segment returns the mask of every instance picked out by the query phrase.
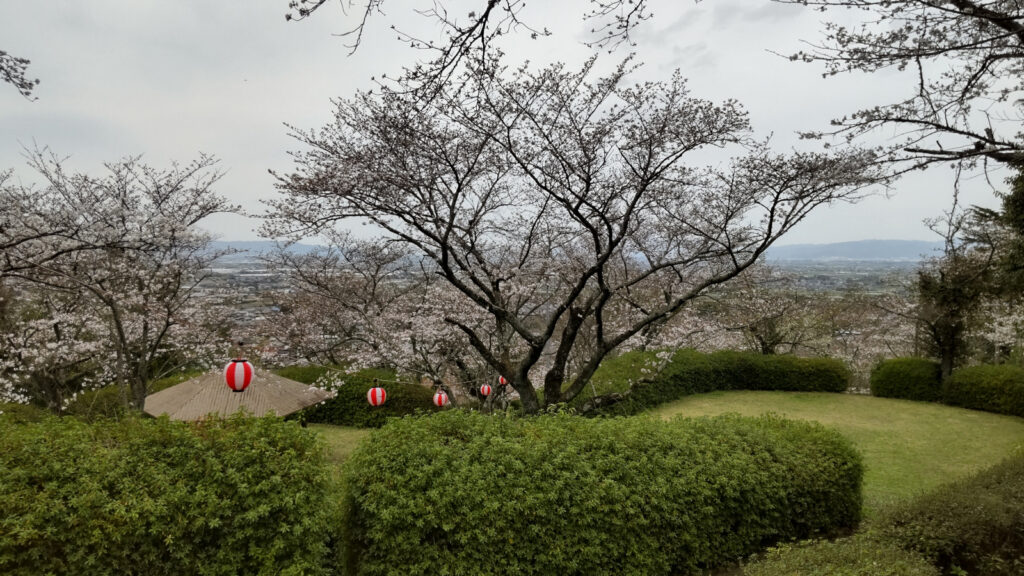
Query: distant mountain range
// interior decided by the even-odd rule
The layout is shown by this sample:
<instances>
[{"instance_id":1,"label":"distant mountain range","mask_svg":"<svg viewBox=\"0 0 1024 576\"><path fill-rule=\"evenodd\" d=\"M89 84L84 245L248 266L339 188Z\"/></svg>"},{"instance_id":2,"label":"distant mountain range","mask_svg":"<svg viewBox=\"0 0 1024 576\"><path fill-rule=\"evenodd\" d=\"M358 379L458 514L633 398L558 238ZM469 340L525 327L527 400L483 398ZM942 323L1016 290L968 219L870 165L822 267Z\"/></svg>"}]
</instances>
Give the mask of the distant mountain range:
<instances>
[{"instance_id":1,"label":"distant mountain range","mask_svg":"<svg viewBox=\"0 0 1024 576\"><path fill-rule=\"evenodd\" d=\"M891 261L916 262L926 257L938 255L944 245L940 242L906 240L864 240L860 241L818 244L798 244L774 246L767 251L768 261ZM233 249L239 252L221 258L223 262L238 262L250 260L263 253L271 252L277 249L277 243L273 241L218 241L212 243L213 250ZM297 243L290 246L288 251L304 254L317 250L320 246Z\"/></svg>"},{"instance_id":2,"label":"distant mountain range","mask_svg":"<svg viewBox=\"0 0 1024 576\"><path fill-rule=\"evenodd\" d=\"M939 255L944 247L942 242L906 240L864 240L859 241L819 244L798 244L774 246L767 251L768 261L782 261L793 260L818 261L919 261L927 257Z\"/></svg>"},{"instance_id":3,"label":"distant mountain range","mask_svg":"<svg viewBox=\"0 0 1024 576\"><path fill-rule=\"evenodd\" d=\"M232 250L237 252L220 257L217 261L223 264L253 261L262 254L277 251L278 243L274 241L213 241L210 246L213 251ZM300 254L306 254L317 250L320 246L297 243L288 247L289 252Z\"/></svg>"}]
</instances>

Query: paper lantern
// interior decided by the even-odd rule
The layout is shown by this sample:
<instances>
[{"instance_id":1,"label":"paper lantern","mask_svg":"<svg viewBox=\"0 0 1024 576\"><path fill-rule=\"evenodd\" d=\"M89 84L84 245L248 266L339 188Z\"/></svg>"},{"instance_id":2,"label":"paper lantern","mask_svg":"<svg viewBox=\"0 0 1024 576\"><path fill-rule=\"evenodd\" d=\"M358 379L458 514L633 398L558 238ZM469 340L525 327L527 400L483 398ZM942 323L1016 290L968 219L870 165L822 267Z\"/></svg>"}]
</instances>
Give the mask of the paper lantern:
<instances>
[{"instance_id":1,"label":"paper lantern","mask_svg":"<svg viewBox=\"0 0 1024 576\"><path fill-rule=\"evenodd\" d=\"M438 390L433 397L433 404L438 407L444 407L449 403L449 399L447 394L443 391Z\"/></svg>"},{"instance_id":2,"label":"paper lantern","mask_svg":"<svg viewBox=\"0 0 1024 576\"><path fill-rule=\"evenodd\" d=\"M373 387L368 390L367 395L367 399L370 405L375 407L384 404L386 397L386 392L384 388L380 387Z\"/></svg>"},{"instance_id":3,"label":"paper lantern","mask_svg":"<svg viewBox=\"0 0 1024 576\"><path fill-rule=\"evenodd\" d=\"M480 386L479 392L481 396L486 397L490 395L492 391L492 387L489 385L484 384Z\"/></svg>"},{"instance_id":4,"label":"paper lantern","mask_svg":"<svg viewBox=\"0 0 1024 576\"><path fill-rule=\"evenodd\" d=\"M508 383L507 379L503 376L499 375L497 380L499 386L506 386Z\"/></svg>"},{"instance_id":5,"label":"paper lantern","mask_svg":"<svg viewBox=\"0 0 1024 576\"><path fill-rule=\"evenodd\" d=\"M253 378L253 366L244 359L235 359L228 363L225 368L225 379L227 386L235 392L241 392L247 388L251 383Z\"/></svg>"}]
</instances>

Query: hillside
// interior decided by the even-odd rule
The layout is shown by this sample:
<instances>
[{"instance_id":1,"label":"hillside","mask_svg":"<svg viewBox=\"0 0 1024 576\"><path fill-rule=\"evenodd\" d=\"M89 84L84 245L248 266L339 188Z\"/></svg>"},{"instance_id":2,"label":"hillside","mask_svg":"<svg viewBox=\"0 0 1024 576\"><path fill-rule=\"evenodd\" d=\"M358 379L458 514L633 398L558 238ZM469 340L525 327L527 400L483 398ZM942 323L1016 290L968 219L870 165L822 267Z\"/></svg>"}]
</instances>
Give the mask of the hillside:
<instances>
[{"instance_id":1,"label":"hillside","mask_svg":"<svg viewBox=\"0 0 1024 576\"><path fill-rule=\"evenodd\" d=\"M908 240L871 240L818 244L795 244L774 246L767 251L767 259L771 261L806 260L817 261L839 260L860 261L919 261L926 257L938 255L942 248L942 242Z\"/></svg>"}]
</instances>

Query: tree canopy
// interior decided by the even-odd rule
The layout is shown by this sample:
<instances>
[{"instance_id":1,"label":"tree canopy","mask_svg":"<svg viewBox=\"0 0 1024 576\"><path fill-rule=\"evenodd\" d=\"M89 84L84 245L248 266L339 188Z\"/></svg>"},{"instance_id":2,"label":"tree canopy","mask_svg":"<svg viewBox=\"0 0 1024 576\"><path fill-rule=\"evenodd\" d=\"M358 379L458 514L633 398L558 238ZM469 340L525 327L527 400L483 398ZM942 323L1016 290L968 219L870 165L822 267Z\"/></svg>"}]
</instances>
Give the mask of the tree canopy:
<instances>
[{"instance_id":1,"label":"tree canopy","mask_svg":"<svg viewBox=\"0 0 1024 576\"><path fill-rule=\"evenodd\" d=\"M916 81L909 89L905 99L864 109L834 121L834 134L856 137L884 126L896 126L904 136L887 147L891 158L913 168L935 162L992 160L1002 163L1024 162L1024 131L1020 130L1024 111L1024 3L1019 0L774 0L784 3L812 6L824 12L841 11L846 17L852 12L863 16L861 22L848 25L848 18L826 21L822 41L809 43L809 48L791 56L795 60L825 63L827 76L848 72L876 72L884 69L911 70Z\"/></svg>"},{"instance_id":2,"label":"tree canopy","mask_svg":"<svg viewBox=\"0 0 1024 576\"><path fill-rule=\"evenodd\" d=\"M487 322L472 323L452 313L443 319L463 333L482 358L517 389L528 412L540 409L532 379L542 380L545 404L569 400L581 391L604 356L650 325L671 317L704 291L739 274L818 205L853 197L877 178L870 152L776 154L752 135L745 111L734 100L718 104L692 97L678 73L668 81L628 85L626 62L607 77L593 78L593 59L577 72L558 64L536 72L502 69L492 63L470 64L458 82L444 84L433 94L387 87L338 102L334 122L320 130L294 133L306 149L295 154L296 173L279 176L280 199L274 200L266 234L309 235L351 218L364 220L426 259L432 270L486 316ZM736 156L726 167L693 165L691 158L716 147L731 150Z\"/></svg>"}]
</instances>

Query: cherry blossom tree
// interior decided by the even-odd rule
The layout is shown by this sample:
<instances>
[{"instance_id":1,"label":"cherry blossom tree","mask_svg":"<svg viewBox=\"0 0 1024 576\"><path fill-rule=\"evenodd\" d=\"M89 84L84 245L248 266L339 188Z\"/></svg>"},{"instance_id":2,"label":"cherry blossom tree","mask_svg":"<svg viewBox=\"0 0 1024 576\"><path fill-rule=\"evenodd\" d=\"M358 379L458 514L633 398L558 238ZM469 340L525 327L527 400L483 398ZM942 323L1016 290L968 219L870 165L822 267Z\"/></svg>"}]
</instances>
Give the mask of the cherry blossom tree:
<instances>
[{"instance_id":1,"label":"cherry blossom tree","mask_svg":"<svg viewBox=\"0 0 1024 576\"><path fill-rule=\"evenodd\" d=\"M390 29L398 36L398 40L419 51L426 51L430 56L405 69L403 80L408 87L432 94L445 84L457 79L463 65L470 62L488 60L493 56L498 42L502 37L515 34L534 39L552 34L547 28L523 16L525 0L475 0L461 3L436 0L430 6L405 8L434 23L440 33L438 38L425 38L391 25ZM590 48L611 50L623 44L632 45L631 34L635 27L652 16L647 0L590 0L588 9L580 10L580 17L591 25L590 36L585 42ZM383 0L341 0L339 4L343 12L356 14L355 25L339 35L348 40L347 47L353 54L361 44L369 22L376 17L385 17L384 6L402 8L400 4ZM305 20L328 4L327 0L290 0L285 18L289 21Z\"/></svg>"},{"instance_id":2,"label":"cherry blossom tree","mask_svg":"<svg viewBox=\"0 0 1024 576\"><path fill-rule=\"evenodd\" d=\"M148 382L181 365L182 355L193 358L205 347L217 341L212 330L224 327L213 318L221 308L197 302L199 283L209 274L210 265L220 254L209 248L210 236L196 227L201 220L211 214L235 209L211 190L219 175L213 169L215 160L204 156L190 164L160 171L131 158L105 165L109 173L102 177L66 173L61 159L45 152L35 152L30 161L45 183L42 189L6 186L3 194L31 208L25 218L5 220L7 238L14 239L3 246L4 276L81 303L105 325L101 337L113 360L106 366L132 408L143 408Z\"/></svg>"},{"instance_id":3,"label":"cherry blossom tree","mask_svg":"<svg viewBox=\"0 0 1024 576\"><path fill-rule=\"evenodd\" d=\"M746 270L733 281L710 293L709 297L717 303L718 316L726 328L740 335L746 347L764 354L797 353L813 349L814 343L822 338L822 333L825 329L813 308L814 300L811 294L797 289L792 277L764 263L759 263Z\"/></svg>"},{"instance_id":4,"label":"cherry blossom tree","mask_svg":"<svg viewBox=\"0 0 1024 576\"><path fill-rule=\"evenodd\" d=\"M3 297L6 304L0 324L0 401L41 404L58 414L63 408L65 402L79 392L102 383L97 375L102 371L97 367L107 360L103 336L105 327L101 319L94 314L86 302L74 295L35 290L30 286L21 286L19 290L7 289Z\"/></svg>"},{"instance_id":5,"label":"cherry blossom tree","mask_svg":"<svg viewBox=\"0 0 1024 576\"><path fill-rule=\"evenodd\" d=\"M877 180L872 155L860 152L778 154L752 139L746 115L737 102L713 103L691 97L678 73L669 81L626 86L627 63L608 76L592 80L593 59L575 73L558 64L536 73L473 64L460 79L429 95L388 87L339 102L334 122L319 131L295 133L308 149L295 154L297 172L279 177L280 198L274 201L265 234L299 237L322 231L347 218L361 218L432 264L431 270L490 317L486 332L455 312L444 315L445 322L461 331L487 364L510 381L529 413L541 409L530 371L548 354L552 362L541 378L546 405L570 400L584 388L603 357L646 328L670 318L710 288L737 276L817 206L854 197ZM726 147L738 155L724 167L699 167L688 161L700 151ZM568 364L575 350L589 350L574 370ZM637 295L659 294L657 301L637 301Z\"/></svg>"},{"instance_id":6,"label":"cherry blossom tree","mask_svg":"<svg viewBox=\"0 0 1024 576\"><path fill-rule=\"evenodd\" d=\"M486 320L467 299L424 268L429 266L403 245L392 242L357 240L346 234L327 234L328 246L318 252L299 255L283 250L268 257L273 268L289 278L289 292L280 296L279 313L268 320L266 329L283 347L294 348L307 360L345 365L351 370L382 366L396 369L402 376L413 379L427 378L437 387L446 390L453 399L468 394L471 386L487 376L485 367L463 333L443 320L445 315L458 311L460 316L479 325Z\"/></svg>"},{"instance_id":7,"label":"cherry blossom tree","mask_svg":"<svg viewBox=\"0 0 1024 576\"><path fill-rule=\"evenodd\" d=\"M1021 347L1024 342L1024 303L1019 295L1012 298L991 296L983 301L978 312L980 321L969 336L980 360L984 362L996 363L1010 361L1021 362Z\"/></svg>"},{"instance_id":8,"label":"cherry blossom tree","mask_svg":"<svg viewBox=\"0 0 1024 576\"><path fill-rule=\"evenodd\" d=\"M905 99L860 110L834 121L835 131L805 134L816 139L829 134L855 138L887 126L903 130L905 138L884 147L890 159L905 164L899 171L935 162L991 160L1020 164L1024 159L1024 135L1020 129L1024 66L1024 6L1017 0L773 0L780 3L807 6L824 13L843 13L841 17L825 21L822 40L808 42L809 49L792 54L791 59L826 64L826 76L855 71L870 73L888 69L915 71ZM462 64L490 58L500 38L518 33L520 38L551 35L548 29L529 18L522 0L475 0L463 2L437 0L425 8L407 8L436 23L437 37L423 38L390 25L400 40L432 56L406 68L404 79L431 92L457 77ZM593 49L613 49L621 45L634 45L632 31L651 18L658 3L650 0L592 0L577 14L592 27L585 43ZM356 14L352 27L345 33L350 51L358 49L370 20L388 17L383 8L396 8L384 0L341 0L341 9ZM301 21L324 9L327 0L290 0L286 20ZM863 17L852 24L851 14Z\"/></svg>"},{"instance_id":9,"label":"cherry blossom tree","mask_svg":"<svg viewBox=\"0 0 1024 576\"><path fill-rule=\"evenodd\" d=\"M891 158L914 167L934 162L991 160L1019 164L1024 161L1024 133L1020 130L1024 97L1024 3L1016 0L776 0L780 2L814 7L823 12L859 13L865 17L860 23L848 25L841 19L826 21L823 41L811 43L809 49L791 56L795 60L825 63L827 76L853 71L872 72L889 69L914 71L913 80L904 99L861 110L835 121L835 133L856 137L888 125L903 130L905 138L887 148Z\"/></svg>"}]
</instances>

